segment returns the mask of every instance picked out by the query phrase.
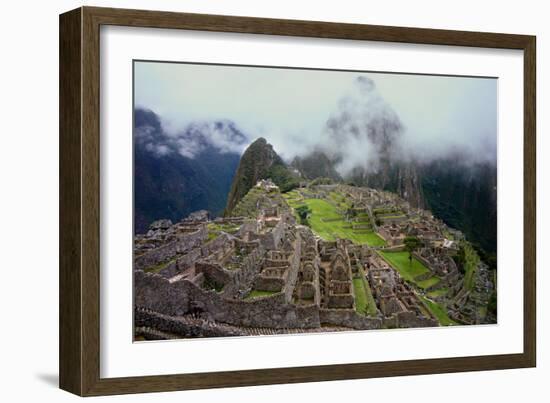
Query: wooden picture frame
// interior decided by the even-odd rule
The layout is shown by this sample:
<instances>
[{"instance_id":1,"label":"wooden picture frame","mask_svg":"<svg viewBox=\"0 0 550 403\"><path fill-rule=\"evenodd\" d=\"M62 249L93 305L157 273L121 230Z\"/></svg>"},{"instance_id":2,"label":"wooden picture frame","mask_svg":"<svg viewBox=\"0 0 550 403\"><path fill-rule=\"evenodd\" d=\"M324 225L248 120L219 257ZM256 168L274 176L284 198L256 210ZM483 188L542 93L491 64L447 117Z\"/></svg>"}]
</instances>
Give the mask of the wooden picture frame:
<instances>
[{"instance_id":1,"label":"wooden picture frame","mask_svg":"<svg viewBox=\"0 0 550 403\"><path fill-rule=\"evenodd\" d=\"M487 370L534 367L536 363L536 150L535 146L536 128L536 42L534 36L320 22L101 8L83 7L60 15L60 296L60 388L78 395L85 396L289 383ZM524 269L524 302L523 353L499 355L316 366L117 378L100 378L100 317L99 313L100 183L99 161L100 65L100 29L102 25L145 27L326 38L523 50L524 70Z\"/></svg>"}]
</instances>

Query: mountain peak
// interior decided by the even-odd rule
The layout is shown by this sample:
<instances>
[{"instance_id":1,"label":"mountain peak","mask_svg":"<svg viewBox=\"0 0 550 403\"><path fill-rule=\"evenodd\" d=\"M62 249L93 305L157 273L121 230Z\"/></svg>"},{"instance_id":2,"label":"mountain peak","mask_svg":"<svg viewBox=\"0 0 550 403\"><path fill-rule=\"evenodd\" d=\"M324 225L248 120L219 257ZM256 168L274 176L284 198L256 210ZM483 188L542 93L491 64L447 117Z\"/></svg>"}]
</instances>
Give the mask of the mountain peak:
<instances>
[{"instance_id":1,"label":"mountain peak","mask_svg":"<svg viewBox=\"0 0 550 403\"><path fill-rule=\"evenodd\" d=\"M298 179L291 169L289 169L282 159L264 137L260 137L250 144L241 157L237 171L234 177L230 192L228 196L227 205L225 213L230 214L233 209L252 187L261 179L271 179L283 192L297 186L298 186Z\"/></svg>"},{"instance_id":2,"label":"mountain peak","mask_svg":"<svg viewBox=\"0 0 550 403\"><path fill-rule=\"evenodd\" d=\"M253 145L266 145L271 146L264 137L259 137L250 144Z\"/></svg>"}]
</instances>

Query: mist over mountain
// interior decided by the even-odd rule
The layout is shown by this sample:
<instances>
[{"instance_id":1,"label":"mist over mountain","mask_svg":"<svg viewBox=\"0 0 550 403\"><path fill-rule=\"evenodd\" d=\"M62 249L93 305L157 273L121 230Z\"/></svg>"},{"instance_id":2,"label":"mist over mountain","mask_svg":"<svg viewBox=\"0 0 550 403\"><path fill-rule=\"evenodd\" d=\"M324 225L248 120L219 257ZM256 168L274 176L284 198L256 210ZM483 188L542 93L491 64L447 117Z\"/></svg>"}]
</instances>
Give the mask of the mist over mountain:
<instances>
[{"instance_id":1,"label":"mist over mountain","mask_svg":"<svg viewBox=\"0 0 550 403\"><path fill-rule=\"evenodd\" d=\"M336 169L335 166L335 161L331 160L323 151L315 150L309 154L302 156L296 156L292 161L290 165L298 171L304 179L327 178L331 179L336 182L343 181L343 179Z\"/></svg>"},{"instance_id":2,"label":"mist over mountain","mask_svg":"<svg viewBox=\"0 0 550 403\"><path fill-rule=\"evenodd\" d=\"M295 161L310 161L322 166L322 170L309 170L309 177L313 171L319 176L328 176L325 172L336 171L344 180L355 184L395 192L416 207L428 208L450 225L464 231L468 237L488 251L496 252L496 138L492 140L482 137L469 144L463 143L461 139L471 139L471 133L466 133L460 138L449 138L445 144L440 140L430 144L410 140L411 134L394 109L379 93L374 82L368 78L359 76L355 81L354 91L339 101L337 108L328 119L316 150L304 156L295 157Z\"/></svg>"},{"instance_id":3,"label":"mist over mountain","mask_svg":"<svg viewBox=\"0 0 550 403\"><path fill-rule=\"evenodd\" d=\"M373 80L360 75L354 82L354 91L340 100L337 108L328 119L325 128L325 144L319 145L333 162L335 170L344 178L360 186L365 186L392 191L397 193L417 207L424 207L425 204L416 165L411 154L402 145L405 128L396 112L380 95Z\"/></svg>"},{"instance_id":4,"label":"mist over mountain","mask_svg":"<svg viewBox=\"0 0 550 403\"><path fill-rule=\"evenodd\" d=\"M150 110L136 109L134 113L134 232L139 233L145 232L152 221L162 218L166 218L177 221L185 217L191 212L202 209L209 210L214 215L220 215L225 207L227 195L230 189L232 179L240 159L240 149L246 145L248 140L231 121L221 121L194 123L176 135L169 135L164 131L158 116Z\"/></svg>"}]
</instances>

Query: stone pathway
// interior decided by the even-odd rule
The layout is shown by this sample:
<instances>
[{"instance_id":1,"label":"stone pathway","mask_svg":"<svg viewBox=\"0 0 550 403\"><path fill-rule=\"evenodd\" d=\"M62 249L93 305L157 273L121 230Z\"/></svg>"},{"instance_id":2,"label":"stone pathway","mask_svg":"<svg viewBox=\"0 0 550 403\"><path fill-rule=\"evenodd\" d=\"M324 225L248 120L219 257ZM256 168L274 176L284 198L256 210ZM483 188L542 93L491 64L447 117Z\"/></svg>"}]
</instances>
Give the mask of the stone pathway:
<instances>
[{"instance_id":1,"label":"stone pathway","mask_svg":"<svg viewBox=\"0 0 550 403\"><path fill-rule=\"evenodd\" d=\"M252 336L275 335L292 334L315 333L320 333L340 331L349 331L353 329L345 327L325 327L304 329L298 328L274 328L252 327L237 326L219 322L211 321L201 318L197 315L192 314L175 317L158 313L144 308L137 308L141 314L145 314L152 317L160 318L166 321L172 321L187 327L198 327L206 331L218 333L222 336ZM152 339L177 339L183 337L176 334L161 331L145 326L136 326L136 334L150 337Z\"/></svg>"}]
</instances>

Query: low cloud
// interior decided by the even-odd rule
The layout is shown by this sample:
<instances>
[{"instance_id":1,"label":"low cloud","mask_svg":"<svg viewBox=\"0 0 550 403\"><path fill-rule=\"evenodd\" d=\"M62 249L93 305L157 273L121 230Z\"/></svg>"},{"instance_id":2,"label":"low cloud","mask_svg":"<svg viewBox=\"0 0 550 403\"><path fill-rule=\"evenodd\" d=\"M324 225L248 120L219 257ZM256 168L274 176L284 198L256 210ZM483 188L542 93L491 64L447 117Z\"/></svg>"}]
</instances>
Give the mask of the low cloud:
<instances>
[{"instance_id":1,"label":"low cloud","mask_svg":"<svg viewBox=\"0 0 550 403\"><path fill-rule=\"evenodd\" d=\"M360 168L364 171L373 173L377 171L380 164L380 159L390 155L400 154L400 142L403 131L403 126L397 114L379 93L373 80L365 76L360 76L355 79L353 90L339 101L337 110L328 119L325 130L326 143L319 145L326 153L339 161L336 168L342 176L347 176L353 169Z\"/></svg>"},{"instance_id":2,"label":"low cloud","mask_svg":"<svg viewBox=\"0 0 550 403\"><path fill-rule=\"evenodd\" d=\"M249 143L258 137L265 137L282 157L288 161L317 149L339 158L338 170L345 175L357 166L373 173L377 170L381 153L390 151L391 158L427 162L453 155L461 154L465 163L495 162L497 137L497 79L375 73L364 73L193 65L188 64L138 63L136 67L136 104L156 111L161 117L166 136L162 143L150 145L157 155L175 151L192 159L210 145L223 152L242 152Z\"/></svg>"},{"instance_id":3,"label":"low cloud","mask_svg":"<svg viewBox=\"0 0 550 403\"><path fill-rule=\"evenodd\" d=\"M163 125L159 122L156 124L144 124L135 127L134 134L136 142L141 145L148 151L160 157L173 153L177 153L188 158L194 158L206 151L212 148L221 153L234 153L241 154L246 147L249 141L236 127L234 123L226 120L211 122L195 122L188 125L183 129L175 133L171 133L165 130ZM146 113L150 114L150 119L156 119L152 115L155 112L138 109L138 113Z\"/></svg>"}]
</instances>

